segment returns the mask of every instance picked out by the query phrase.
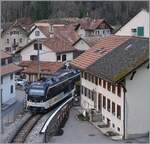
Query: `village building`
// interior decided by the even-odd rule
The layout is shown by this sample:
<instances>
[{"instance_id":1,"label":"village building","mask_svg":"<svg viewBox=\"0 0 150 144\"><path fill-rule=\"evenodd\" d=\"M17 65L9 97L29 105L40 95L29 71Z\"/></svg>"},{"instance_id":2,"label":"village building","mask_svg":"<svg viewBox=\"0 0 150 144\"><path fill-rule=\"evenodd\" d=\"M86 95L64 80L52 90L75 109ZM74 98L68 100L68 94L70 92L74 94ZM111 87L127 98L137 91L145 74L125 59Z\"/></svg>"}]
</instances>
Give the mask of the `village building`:
<instances>
[{"instance_id":1,"label":"village building","mask_svg":"<svg viewBox=\"0 0 150 144\"><path fill-rule=\"evenodd\" d=\"M1 73L1 91L2 105L4 105L11 102L11 103L15 102L15 73L21 70L21 68L16 65L12 63L12 59L11 55L8 54L2 51L1 52L0 58L1 60L1 65L0 69Z\"/></svg>"},{"instance_id":2,"label":"village building","mask_svg":"<svg viewBox=\"0 0 150 144\"><path fill-rule=\"evenodd\" d=\"M41 61L39 62L39 66L37 61L23 61L18 65L23 68L23 71L20 72L25 76L26 80L30 82L37 81L38 79L38 73L40 73L40 78L46 77L50 77L51 76L61 69L64 65L62 62L57 62Z\"/></svg>"},{"instance_id":3,"label":"village building","mask_svg":"<svg viewBox=\"0 0 150 144\"><path fill-rule=\"evenodd\" d=\"M133 37L125 36L117 36L113 35L108 37L101 39L101 41L92 48L88 50L75 59L71 64L73 66L81 70L81 106L83 109L83 111L87 111L89 114L92 109L95 109L95 113L101 117L97 120L102 122L111 129L108 130L117 133L125 139L134 137L139 136L148 135L148 128L150 119L148 118L149 110L149 87L150 83L149 72L149 42L148 38Z\"/></svg>"},{"instance_id":4,"label":"village building","mask_svg":"<svg viewBox=\"0 0 150 144\"><path fill-rule=\"evenodd\" d=\"M150 37L149 36L149 12L146 10L144 9L139 12L132 18L123 24L124 25L120 27L115 34L116 35L134 36Z\"/></svg>"},{"instance_id":5,"label":"village building","mask_svg":"<svg viewBox=\"0 0 150 144\"><path fill-rule=\"evenodd\" d=\"M16 52L16 56L18 60L18 61L22 61L37 60L38 44L39 46L39 60L41 61L45 61L56 62L56 61L60 62L69 61L73 60L75 56L76 50L72 45L79 37L75 31L74 32L73 26L66 26L54 28L54 29L53 33L49 32L49 25L45 26L37 26L35 29L30 35L33 39L26 45L24 47L20 47ZM37 28L37 31L39 28L39 37L41 38L35 38L35 34ZM51 35L52 33L53 35L53 36Z\"/></svg>"},{"instance_id":6,"label":"village building","mask_svg":"<svg viewBox=\"0 0 150 144\"><path fill-rule=\"evenodd\" d=\"M80 36L80 37L84 38L85 37L97 36L98 37L103 37L107 36L111 34L113 30L112 26L107 22L105 21L107 20L101 19L93 19L89 17L85 17L85 18L80 19L79 23L76 27L75 29Z\"/></svg>"},{"instance_id":7,"label":"village building","mask_svg":"<svg viewBox=\"0 0 150 144\"><path fill-rule=\"evenodd\" d=\"M28 42L28 32L30 31L30 27L32 24L32 20L29 18L22 18L17 20L13 23L4 29L3 30L1 34L2 42L2 46L4 51L11 52L11 53L15 52L15 51L17 48L18 47L26 45Z\"/></svg>"}]
</instances>

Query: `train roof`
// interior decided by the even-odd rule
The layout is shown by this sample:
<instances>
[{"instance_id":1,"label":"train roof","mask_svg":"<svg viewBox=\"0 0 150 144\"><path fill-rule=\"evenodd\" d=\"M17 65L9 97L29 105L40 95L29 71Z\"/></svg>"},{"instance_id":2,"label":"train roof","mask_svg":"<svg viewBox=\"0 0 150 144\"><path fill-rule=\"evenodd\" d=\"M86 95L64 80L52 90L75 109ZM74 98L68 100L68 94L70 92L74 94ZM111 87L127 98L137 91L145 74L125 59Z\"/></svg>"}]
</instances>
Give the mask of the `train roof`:
<instances>
[{"instance_id":1,"label":"train roof","mask_svg":"<svg viewBox=\"0 0 150 144\"><path fill-rule=\"evenodd\" d=\"M54 73L56 74L50 77L48 77L44 80L39 81L35 82L32 83L30 87L31 88L44 89L48 87L48 86L52 86L68 78L79 74L80 72L79 70L69 69L62 69L56 73Z\"/></svg>"}]
</instances>

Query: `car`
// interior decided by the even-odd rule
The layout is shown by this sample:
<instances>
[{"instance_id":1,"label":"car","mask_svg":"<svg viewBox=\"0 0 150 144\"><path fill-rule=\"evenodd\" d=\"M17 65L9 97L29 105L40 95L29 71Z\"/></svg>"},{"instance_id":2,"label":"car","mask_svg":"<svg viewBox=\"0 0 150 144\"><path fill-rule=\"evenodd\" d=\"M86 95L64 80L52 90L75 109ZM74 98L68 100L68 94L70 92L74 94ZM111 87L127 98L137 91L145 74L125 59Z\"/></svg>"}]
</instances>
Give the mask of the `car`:
<instances>
[{"instance_id":1,"label":"car","mask_svg":"<svg viewBox=\"0 0 150 144\"><path fill-rule=\"evenodd\" d=\"M16 81L15 82L17 86L21 86L24 87L27 82L27 80L19 78L18 78L14 80Z\"/></svg>"}]
</instances>

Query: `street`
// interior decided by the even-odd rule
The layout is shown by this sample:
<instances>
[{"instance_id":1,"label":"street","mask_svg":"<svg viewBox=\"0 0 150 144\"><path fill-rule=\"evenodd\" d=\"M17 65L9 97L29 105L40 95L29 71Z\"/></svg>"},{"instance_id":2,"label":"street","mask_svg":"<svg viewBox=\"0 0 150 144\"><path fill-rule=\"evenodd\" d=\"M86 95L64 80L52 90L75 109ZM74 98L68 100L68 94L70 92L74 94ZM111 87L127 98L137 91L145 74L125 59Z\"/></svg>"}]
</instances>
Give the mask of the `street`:
<instances>
[{"instance_id":1,"label":"street","mask_svg":"<svg viewBox=\"0 0 150 144\"><path fill-rule=\"evenodd\" d=\"M13 122L14 121L15 121L17 115L21 114L23 112L24 102L25 94L23 90L20 90L16 89L16 103L15 103L5 110L2 111L3 123L4 126L8 125L8 124Z\"/></svg>"}]
</instances>

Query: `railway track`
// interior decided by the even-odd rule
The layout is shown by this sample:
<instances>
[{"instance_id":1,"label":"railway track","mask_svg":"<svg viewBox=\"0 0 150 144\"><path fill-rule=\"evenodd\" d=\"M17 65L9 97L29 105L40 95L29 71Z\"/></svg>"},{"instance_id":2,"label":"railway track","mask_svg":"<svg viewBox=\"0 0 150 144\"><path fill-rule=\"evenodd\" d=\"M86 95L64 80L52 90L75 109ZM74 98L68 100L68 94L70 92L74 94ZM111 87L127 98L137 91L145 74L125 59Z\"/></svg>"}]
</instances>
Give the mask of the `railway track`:
<instances>
[{"instance_id":1,"label":"railway track","mask_svg":"<svg viewBox=\"0 0 150 144\"><path fill-rule=\"evenodd\" d=\"M30 132L35 125L42 116L41 114L36 114L38 115L32 115L24 124L20 129L15 135L12 140L11 143L23 143Z\"/></svg>"}]
</instances>

